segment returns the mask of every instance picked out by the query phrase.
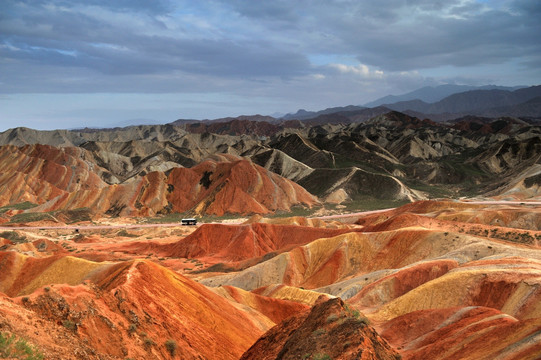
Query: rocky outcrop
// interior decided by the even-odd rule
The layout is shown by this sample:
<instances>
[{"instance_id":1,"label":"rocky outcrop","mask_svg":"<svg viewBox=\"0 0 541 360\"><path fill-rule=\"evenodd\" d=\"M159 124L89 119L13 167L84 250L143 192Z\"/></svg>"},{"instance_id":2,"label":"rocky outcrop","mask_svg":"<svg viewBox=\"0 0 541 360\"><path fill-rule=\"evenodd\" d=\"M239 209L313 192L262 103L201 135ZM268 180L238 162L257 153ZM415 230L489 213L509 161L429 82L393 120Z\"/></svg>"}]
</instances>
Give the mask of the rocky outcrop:
<instances>
[{"instance_id":1,"label":"rocky outcrop","mask_svg":"<svg viewBox=\"0 0 541 360\"><path fill-rule=\"evenodd\" d=\"M12 129L0 134L0 144L26 145L45 144L60 148L79 147L85 149L85 161L93 164L93 171L108 185L124 185L128 182L139 183L142 177L153 172L167 173L180 167L191 168L209 159L216 161L231 161L231 157L244 157L276 174L298 183L311 183L310 177L317 177L317 186L308 190L332 203L357 201L356 190L372 188L371 178L376 177L390 187L382 192L388 200L408 199L413 200L426 197L485 195L494 196L503 194L520 199L538 197L538 191L529 191L526 182L523 187L521 175L526 174L540 161L536 157L541 130L533 120L508 118L487 118L468 116L449 124L436 122L386 109L358 109L350 112L326 113L321 123L289 125L261 116L200 122L188 121L178 125L140 126L115 129L40 132L24 128ZM360 186L333 189L344 169L356 168ZM370 118L358 117L367 111L372 112ZM329 180L317 175L318 171L329 175ZM374 200L374 193L362 194ZM118 200L113 196L112 202L107 210ZM189 128L198 133L187 132L183 128ZM374 176L361 176L362 171ZM391 193L401 194L397 199ZM396 181L386 181L392 176ZM157 209L153 208L148 214L154 213ZM117 213L118 207L110 212ZM397 192L396 186L403 188Z\"/></svg>"},{"instance_id":2,"label":"rocky outcrop","mask_svg":"<svg viewBox=\"0 0 541 360\"><path fill-rule=\"evenodd\" d=\"M387 342L369 325L369 321L359 311L349 308L340 298L324 300L317 304L309 311L291 318L274 327L265 334L247 351L242 355L241 360L247 360L302 359L328 359L397 360L401 358L399 354L389 346Z\"/></svg>"},{"instance_id":3,"label":"rocky outcrop","mask_svg":"<svg viewBox=\"0 0 541 360\"><path fill-rule=\"evenodd\" d=\"M306 165L302 162L294 159L280 150L272 149L264 149L259 151L251 156L251 160L255 163L292 181L297 182L315 170Z\"/></svg>"},{"instance_id":4,"label":"rocky outcrop","mask_svg":"<svg viewBox=\"0 0 541 360\"><path fill-rule=\"evenodd\" d=\"M335 169L319 169L314 171L300 180L299 184L309 191L323 198L332 198L338 191L342 191L347 195L347 199L361 199L372 198L386 200L406 200L413 201L426 198L421 192L414 191L406 186L398 179L390 175L373 173L354 167L355 168Z\"/></svg>"}]
</instances>

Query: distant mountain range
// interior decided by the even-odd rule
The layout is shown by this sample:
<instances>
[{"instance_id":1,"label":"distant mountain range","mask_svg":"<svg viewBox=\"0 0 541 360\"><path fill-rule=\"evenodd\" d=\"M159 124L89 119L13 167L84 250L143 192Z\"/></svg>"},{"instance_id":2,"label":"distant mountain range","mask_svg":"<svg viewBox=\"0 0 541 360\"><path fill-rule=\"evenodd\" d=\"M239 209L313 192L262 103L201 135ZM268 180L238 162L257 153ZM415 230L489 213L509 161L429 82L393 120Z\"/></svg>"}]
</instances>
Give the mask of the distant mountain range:
<instances>
[{"instance_id":1,"label":"distant mountain range","mask_svg":"<svg viewBox=\"0 0 541 360\"><path fill-rule=\"evenodd\" d=\"M478 88L474 87L451 85L445 85L434 88L427 87L399 96L387 96L366 105L370 107L354 106L336 107L314 112L300 110L293 114L288 114L281 119L296 119L313 123L317 119L315 123L334 122L345 123L367 120L359 114L369 114L373 116L392 110L399 111L420 118L426 118L436 121L443 121L455 119L470 115L489 117L507 117L526 118L534 120L541 120L541 86L521 87L504 87L491 85Z\"/></svg>"},{"instance_id":2,"label":"distant mountain range","mask_svg":"<svg viewBox=\"0 0 541 360\"><path fill-rule=\"evenodd\" d=\"M396 96L392 95L385 96L374 101L364 104L365 107L374 107L386 104L391 104L399 102L415 100L420 100L427 103L431 103L439 101L451 95L458 93L476 90L496 90L515 91L526 86L521 86L509 87L493 85L476 86L446 84L434 87L427 86L405 94Z\"/></svg>"},{"instance_id":3,"label":"distant mountain range","mask_svg":"<svg viewBox=\"0 0 541 360\"><path fill-rule=\"evenodd\" d=\"M337 107L328 108L317 112L311 111L307 111L303 109L298 110L295 114L287 114L281 118L283 119L288 120L294 119L299 120L303 120L315 118L319 116L324 115L343 112L348 112L362 110L367 108L365 107L350 105L349 106Z\"/></svg>"}]
</instances>

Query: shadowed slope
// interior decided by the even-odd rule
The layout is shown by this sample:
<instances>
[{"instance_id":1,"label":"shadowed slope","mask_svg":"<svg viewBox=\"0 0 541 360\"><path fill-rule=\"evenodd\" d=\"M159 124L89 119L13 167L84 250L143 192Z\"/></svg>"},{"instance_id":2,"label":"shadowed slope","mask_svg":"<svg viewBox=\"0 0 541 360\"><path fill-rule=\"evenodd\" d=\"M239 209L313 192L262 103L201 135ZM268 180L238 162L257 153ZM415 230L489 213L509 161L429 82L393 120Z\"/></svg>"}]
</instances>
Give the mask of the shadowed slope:
<instances>
[{"instance_id":1,"label":"shadowed slope","mask_svg":"<svg viewBox=\"0 0 541 360\"><path fill-rule=\"evenodd\" d=\"M299 302L263 296L253 292L249 292L236 288L227 286L216 289L215 291L219 294L230 300L234 301L254 309L264 315L277 324L290 317L309 308L309 306Z\"/></svg>"}]
</instances>

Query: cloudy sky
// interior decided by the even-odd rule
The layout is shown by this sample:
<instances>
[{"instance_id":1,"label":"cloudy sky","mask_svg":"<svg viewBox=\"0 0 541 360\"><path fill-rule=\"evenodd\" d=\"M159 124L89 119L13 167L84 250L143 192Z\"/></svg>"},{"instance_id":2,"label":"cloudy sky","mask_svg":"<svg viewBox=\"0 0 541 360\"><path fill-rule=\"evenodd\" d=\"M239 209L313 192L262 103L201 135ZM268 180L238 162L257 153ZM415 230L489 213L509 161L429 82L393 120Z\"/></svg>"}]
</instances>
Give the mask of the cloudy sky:
<instances>
[{"instance_id":1,"label":"cloudy sky","mask_svg":"<svg viewBox=\"0 0 541 360\"><path fill-rule=\"evenodd\" d=\"M166 123L179 118L205 119L246 114L267 114L293 112L300 108L318 110L332 106L359 105L389 94L398 95L424 86L451 83L473 85L541 85L541 0L294 0L272 1L233 0L0 0L0 131L20 125L38 129L120 126L135 122L148 123Z\"/></svg>"}]
</instances>

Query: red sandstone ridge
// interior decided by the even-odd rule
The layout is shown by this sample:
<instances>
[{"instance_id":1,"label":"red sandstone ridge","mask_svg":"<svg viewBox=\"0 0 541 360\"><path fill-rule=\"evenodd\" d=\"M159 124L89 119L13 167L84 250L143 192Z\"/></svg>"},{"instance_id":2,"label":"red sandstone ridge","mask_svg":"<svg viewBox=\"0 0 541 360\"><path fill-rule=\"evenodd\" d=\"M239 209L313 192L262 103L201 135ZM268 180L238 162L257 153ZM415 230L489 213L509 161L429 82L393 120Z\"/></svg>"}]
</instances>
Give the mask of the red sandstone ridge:
<instances>
[{"instance_id":1,"label":"red sandstone ridge","mask_svg":"<svg viewBox=\"0 0 541 360\"><path fill-rule=\"evenodd\" d=\"M317 199L300 186L245 159L227 157L221 162L208 160L192 168L175 168L167 173L156 171L143 175L135 175L122 183L106 183L102 178L110 179L114 176L99 166L87 150L80 148L57 148L50 146L35 145L23 147L5 146L0 147L0 206L28 201L40 205L31 211L48 211L90 208L93 213L126 216L150 216L161 213L190 211L199 214L213 214L221 216L226 213L249 214L255 213L264 214L280 210L287 211L294 205L312 206L317 203Z\"/></svg>"},{"instance_id":2,"label":"red sandstone ridge","mask_svg":"<svg viewBox=\"0 0 541 360\"><path fill-rule=\"evenodd\" d=\"M143 261L130 261L122 263L89 268L86 277L92 281L76 285L51 285L37 290L25 297L9 299L0 293L0 322L1 328L26 339L40 349L48 359L92 359L115 358L160 359L171 358L171 349L165 342L175 343L175 356L184 359L237 359L273 323L257 313L248 314L237 308L234 304L197 283L151 262ZM62 284L70 274L54 266L60 261L55 258L47 264L42 262L37 270L45 276L57 275L55 282ZM42 269L48 265L53 272ZM36 273L27 268L26 273Z\"/></svg>"},{"instance_id":3,"label":"red sandstone ridge","mask_svg":"<svg viewBox=\"0 0 541 360\"><path fill-rule=\"evenodd\" d=\"M294 247L306 244L320 238L331 237L353 231L349 229L330 229L288 225L279 225L260 223L244 225L204 224L189 236L175 243L164 245L159 252L165 256L189 258L211 257L222 260L233 261L239 261L262 256L268 253L288 250Z\"/></svg>"},{"instance_id":4,"label":"red sandstone ridge","mask_svg":"<svg viewBox=\"0 0 541 360\"><path fill-rule=\"evenodd\" d=\"M266 316L275 323L279 323L286 319L303 311L307 310L309 306L300 302L280 299L264 296L251 292L245 291L241 289L229 286L225 286L215 290L221 295L231 300L250 307L258 311Z\"/></svg>"},{"instance_id":5,"label":"red sandstone ridge","mask_svg":"<svg viewBox=\"0 0 541 360\"><path fill-rule=\"evenodd\" d=\"M347 360L351 359L368 360L400 360L400 355L387 344L367 322L366 318L360 313L347 307L341 299L335 298L315 305L312 309L289 319L274 327L265 334L247 351L242 355L241 360L322 359Z\"/></svg>"},{"instance_id":6,"label":"red sandstone ridge","mask_svg":"<svg viewBox=\"0 0 541 360\"><path fill-rule=\"evenodd\" d=\"M177 168L172 170L168 178L167 183L171 192L166 196L173 211L181 212L191 210L199 214L214 214L220 216L226 213L248 214L255 213L264 214L280 210L289 210L293 205L300 204L311 206L317 203L317 199L297 184L265 169L247 160L239 160L231 162L217 162L208 160L192 168Z\"/></svg>"}]
</instances>

